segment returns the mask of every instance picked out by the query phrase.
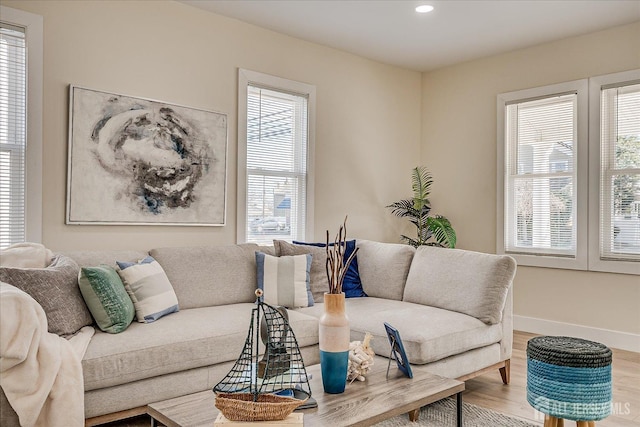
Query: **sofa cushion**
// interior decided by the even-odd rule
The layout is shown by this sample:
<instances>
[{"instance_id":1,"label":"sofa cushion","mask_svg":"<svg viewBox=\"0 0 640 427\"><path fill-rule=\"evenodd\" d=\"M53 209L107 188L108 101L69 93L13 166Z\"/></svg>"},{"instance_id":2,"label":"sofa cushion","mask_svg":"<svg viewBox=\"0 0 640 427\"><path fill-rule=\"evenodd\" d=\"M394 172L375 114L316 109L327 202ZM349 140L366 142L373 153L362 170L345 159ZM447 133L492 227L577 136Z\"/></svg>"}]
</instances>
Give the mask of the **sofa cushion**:
<instances>
[{"instance_id":1,"label":"sofa cushion","mask_svg":"<svg viewBox=\"0 0 640 427\"><path fill-rule=\"evenodd\" d=\"M358 239L357 244L359 249L358 256L358 265L364 291L370 296L373 297L397 300L401 300L403 295L404 287L415 249L410 246L402 244L384 243Z\"/></svg>"},{"instance_id":2,"label":"sofa cushion","mask_svg":"<svg viewBox=\"0 0 640 427\"><path fill-rule=\"evenodd\" d=\"M455 311L472 316L488 324L496 324L500 322L508 291L516 271L516 261L509 256L488 254L456 249L449 249L426 246L422 246L417 250L408 276L403 300Z\"/></svg>"},{"instance_id":3,"label":"sofa cushion","mask_svg":"<svg viewBox=\"0 0 640 427\"><path fill-rule=\"evenodd\" d=\"M115 335L97 331L89 345L82 362L85 388L86 391L123 384L138 380L236 360L240 355L247 336L252 310L256 304L248 303L211 307L185 309L164 318L160 321L148 324L134 323L125 331ZM318 321L313 317L289 310L289 321L300 347L318 344Z\"/></svg>"},{"instance_id":4,"label":"sofa cushion","mask_svg":"<svg viewBox=\"0 0 640 427\"><path fill-rule=\"evenodd\" d=\"M135 262L146 257L148 253L140 251L128 250L100 250L96 251L63 251L62 254L72 259L81 267L90 267L104 264L116 268L116 261Z\"/></svg>"},{"instance_id":5,"label":"sofa cushion","mask_svg":"<svg viewBox=\"0 0 640 427\"><path fill-rule=\"evenodd\" d=\"M138 322L151 323L164 316L179 311L179 305L173 288L160 264L152 256L148 256L136 263L116 261L119 267L118 272L134 305Z\"/></svg>"},{"instance_id":6,"label":"sofa cushion","mask_svg":"<svg viewBox=\"0 0 640 427\"><path fill-rule=\"evenodd\" d=\"M82 267L78 278L79 288L88 307L99 328L103 331L110 333L119 333L125 330L131 323L135 315L135 309L131 299L128 294L120 277L114 268L105 265L94 267Z\"/></svg>"},{"instance_id":7,"label":"sofa cushion","mask_svg":"<svg viewBox=\"0 0 640 427\"><path fill-rule=\"evenodd\" d=\"M343 282L343 286L342 288L346 298L361 297L366 297L367 295L363 289L359 273L357 255L352 260L347 269ZM346 262L356 249L356 240L346 240L343 262ZM326 243L309 243L294 241L293 244L314 246L319 247L326 248ZM330 243L331 247L336 243Z\"/></svg>"},{"instance_id":8,"label":"sofa cushion","mask_svg":"<svg viewBox=\"0 0 640 427\"><path fill-rule=\"evenodd\" d=\"M312 306L314 302L309 286L309 274L312 256L308 254L304 255L276 257L257 251L256 256L257 270L257 286L264 291L263 301L274 306L283 306L289 308L305 307Z\"/></svg>"},{"instance_id":9,"label":"sofa cushion","mask_svg":"<svg viewBox=\"0 0 640 427\"><path fill-rule=\"evenodd\" d=\"M46 314L49 332L60 335L68 335L73 334L85 326L93 324L93 320L80 292L78 285L78 279L79 267L72 259L58 253L53 258L50 265L45 268L30 268L26 269L5 267L0 267L0 281L8 283L24 291L36 300L42 307Z\"/></svg>"},{"instance_id":10,"label":"sofa cushion","mask_svg":"<svg viewBox=\"0 0 640 427\"><path fill-rule=\"evenodd\" d=\"M400 301L368 297L370 298L352 298L345 301L347 314L350 324L352 340L361 340L367 331L373 335L372 346L376 354L388 357L390 353L390 347L384 325L386 321L399 331L410 363L415 364L424 364L443 359L447 357L499 342L502 337L501 325L488 325L473 317L452 311ZM295 310L319 318L323 312L323 304L317 304L313 307Z\"/></svg>"},{"instance_id":11,"label":"sofa cushion","mask_svg":"<svg viewBox=\"0 0 640 427\"><path fill-rule=\"evenodd\" d=\"M278 240L274 240L274 244L277 256L289 256L307 254L312 254L312 261L310 273L310 288L313 296L314 302L322 302L324 298L324 293L329 292L329 284L326 271L326 262L327 256L325 248L321 247L294 244L284 241Z\"/></svg>"},{"instance_id":12,"label":"sofa cushion","mask_svg":"<svg viewBox=\"0 0 640 427\"><path fill-rule=\"evenodd\" d=\"M276 251L274 246L260 245L258 245L256 250L272 256L277 256Z\"/></svg>"},{"instance_id":13,"label":"sofa cushion","mask_svg":"<svg viewBox=\"0 0 640 427\"><path fill-rule=\"evenodd\" d=\"M162 266L170 281L177 296L181 309L201 307L206 307L240 303L248 303L256 301L255 290L257 285L256 272L255 252L259 247L254 244L196 247L180 247L153 249L150 253Z\"/></svg>"}]
</instances>

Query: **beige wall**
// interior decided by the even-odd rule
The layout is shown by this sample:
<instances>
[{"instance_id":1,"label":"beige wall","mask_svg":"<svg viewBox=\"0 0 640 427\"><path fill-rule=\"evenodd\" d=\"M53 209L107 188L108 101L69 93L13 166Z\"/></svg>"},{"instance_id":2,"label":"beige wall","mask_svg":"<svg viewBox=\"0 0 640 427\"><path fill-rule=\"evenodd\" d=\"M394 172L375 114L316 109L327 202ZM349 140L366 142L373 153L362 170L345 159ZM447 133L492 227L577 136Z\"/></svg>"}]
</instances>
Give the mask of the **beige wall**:
<instances>
[{"instance_id":1,"label":"beige wall","mask_svg":"<svg viewBox=\"0 0 640 427\"><path fill-rule=\"evenodd\" d=\"M326 229L335 230L345 214L349 214L350 235L385 241L397 241L400 232L412 231L388 213L384 206L410 194L410 168L423 163L433 172L435 180L432 201L436 211L449 217L457 229L460 247L494 253L496 244L496 93L504 92L640 67L640 23L458 65L422 75L279 34L173 2L135 2L24 1L4 0L2 4L44 16L44 153L43 242L55 250L95 248L126 248L147 249L160 246L234 243L236 234L236 153L237 67L241 67L317 85L315 238L322 240ZM68 84L142 97L228 113L229 121L227 225L221 228L129 226L65 226ZM521 267L516 278L515 314L640 334L640 284L636 276Z\"/></svg>"},{"instance_id":2,"label":"beige wall","mask_svg":"<svg viewBox=\"0 0 640 427\"><path fill-rule=\"evenodd\" d=\"M402 226L383 207L410 190L409 172L419 157L420 133L421 73L385 65L333 49L286 36L171 1L112 1L92 2L70 1L7 1L2 4L44 16L44 152L43 243L56 250L95 248L149 248L174 245L231 244L236 240L237 71L239 67L313 84L317 86L317 109L315 205L315 238L323 241L326 228L334 233L348 213L350 235L379 240L396 240ZM217 228L137 226L68 226L64 224L65 210L69 84L228 113L229 120L227 226Z\"/></svg>"},{"instance_id":3,"label":"beige wall","mask_svg":"<svg viewBox=\"0 0 640 427\"><path fill-rule=\"evenodd\" d=\"M435 209L451 219L458 233L459 247L486 252L496 252L496 94L632 69L640 67L640 22L607 30L452 66L423 75L423 98L422 163L432 171L435 179L432 201ZM637 276L526 267L519 267L515 282L514 309L517 315L640 334L640 280Z\"/></svg>"}]
</instances>

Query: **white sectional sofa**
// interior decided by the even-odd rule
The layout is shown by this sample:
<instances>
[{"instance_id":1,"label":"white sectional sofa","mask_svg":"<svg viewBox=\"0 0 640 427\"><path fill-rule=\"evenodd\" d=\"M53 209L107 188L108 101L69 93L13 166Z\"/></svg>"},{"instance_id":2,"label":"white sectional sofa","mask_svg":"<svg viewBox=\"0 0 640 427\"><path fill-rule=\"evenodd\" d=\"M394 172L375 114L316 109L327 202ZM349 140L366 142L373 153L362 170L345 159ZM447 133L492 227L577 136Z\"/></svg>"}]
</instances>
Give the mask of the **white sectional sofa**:
<instances>
[{"instance_id":1,"label":"white sectional sofa","mask_svg":"<svg viewBox=\"0 0 640 427\"><path fill-rule=\"evenodd\" d=\"M226 246L152 249L149 253L130 251L82 251L64 253L80 266L115 265L115 261L135 261L150 255L163 267L177 296L180 310L149 324L134 322L122 333L110 334L96 330L82 361L85 391L85 416L89 425L143 413L147 404L212 388L227 372L240 353L245 339L255 298L256 278L255 250L276 255L276 247L261 247L251 244ZM390 350L383 325L386 321L399 330L411 364L428 364L434 373L448 377L467 379L491 369L499 369L507 383L512 344L512 283L516 267L513 258L459 250L423 247L417 250L405 245L357 240L359 274L367 297L346 299L346 309L350 322L352 340L361 339L367 331L373 334L373 347L377 354L387 356ZM323 312L322 302L318 299L313 306L289 311L289 321L294 331L306 365L319 363L318 340L318 319ZM1 426L18 425L4 394L0 393ZM296 250L321 258L323 249L296 246ZM312 291L319 286L312 270ZM316 259L316 270L324 261Z\"/></svg>"}]
</instances>

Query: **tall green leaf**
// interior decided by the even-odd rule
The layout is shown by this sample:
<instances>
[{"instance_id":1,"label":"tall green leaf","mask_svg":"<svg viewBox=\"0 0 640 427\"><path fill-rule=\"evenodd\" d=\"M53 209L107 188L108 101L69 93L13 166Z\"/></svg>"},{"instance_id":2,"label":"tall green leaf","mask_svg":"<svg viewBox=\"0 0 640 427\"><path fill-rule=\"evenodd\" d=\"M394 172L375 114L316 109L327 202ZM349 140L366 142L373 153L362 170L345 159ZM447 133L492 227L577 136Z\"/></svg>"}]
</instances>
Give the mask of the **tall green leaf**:
<instances>
[{"instance_id":1,"label":"tall green leaf","mask_svg":"<svg viewBox=\"0 0 640 427\"><path fill-rule=\"evenodd\" d=\"M417 166L412 171L412 184L414 207L416 210L421 211L423 207L429 205L428 197L430 193L430 188L433 182L431 174L423 166Z\"/></svg>"},{"instance_id":2,"label":"tall green leaf","mask_svg":"<svg viewBox=\"0 0 640 427\"><path fill-rule=\"evenodd\" d=\"M404 199L387 206L387 208L391 208L393 214L399 217L408 217L412 218L417 216L418 214L414 207L413 200L411 199Z\"/></svg>"},{"instance_id":3,"label":"tall green leaf","mask_svg":"<svg viewBox=\"0 0 640 427\"><path fill-rule=\"evenodd\" d=\"M456 242L456 234L449 220L443 216L437 214L437 216L429 218L427 228L433 233L433 237L440 246L455 248Z\"/></svg>"}]
</instances>

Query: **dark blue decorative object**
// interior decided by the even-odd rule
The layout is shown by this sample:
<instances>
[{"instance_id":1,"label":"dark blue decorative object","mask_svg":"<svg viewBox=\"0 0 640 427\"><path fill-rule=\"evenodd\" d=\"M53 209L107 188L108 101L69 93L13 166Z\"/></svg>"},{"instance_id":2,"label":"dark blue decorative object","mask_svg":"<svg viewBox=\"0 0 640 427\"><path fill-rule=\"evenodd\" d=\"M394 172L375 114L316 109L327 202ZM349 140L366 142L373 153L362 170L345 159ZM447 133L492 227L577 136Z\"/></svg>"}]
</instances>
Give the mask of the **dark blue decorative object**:
<instances>
[{"instance_id":1,"label":"dark blue decorative object","mask_svg":"<svg viewBox=\"0 0 640 427\"><path fill-rule=\"evenodd\" d=\"M364 292L361 280L359 274L357 259L357 255L355 256L350 264L344 278L342 289L346 298L367 297L368 295ZM352 240L346 241L346 246L343 260L346 261L356 249L356 239ZM292 241L293 244L321 247L326 247L326 243L309 243L296 241Z\"/></svg>"},{"instance_id":2,"label":"dark blue decorative object","mask_svg":"<svg viewBox=\"0 0 640 427\"><path fill-rule=\"evenodd\" d=\"M413 378L412 370L398 330L385 321L384 326L387 334L391 349L387 371L387 376L389 371L389 366L393 358L395 360L400 371L409 378Z\"/></svg>"}]
</instances>

